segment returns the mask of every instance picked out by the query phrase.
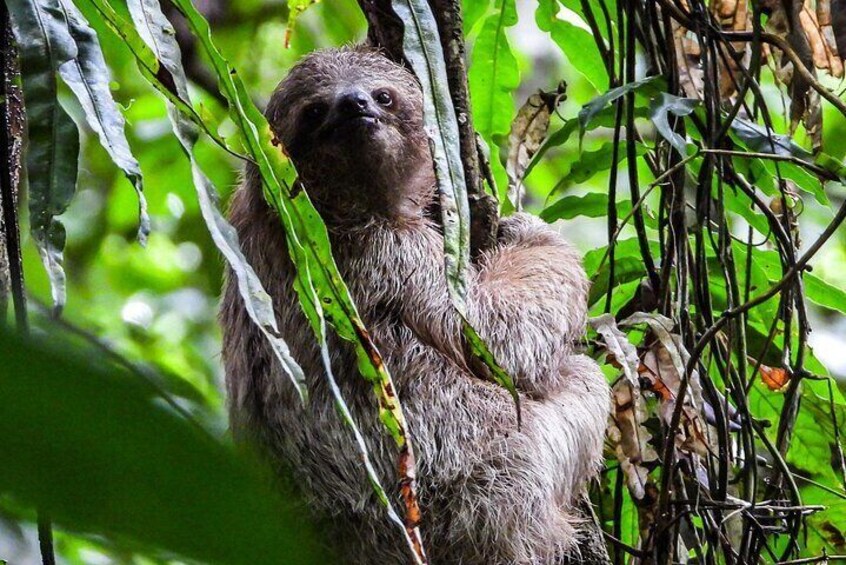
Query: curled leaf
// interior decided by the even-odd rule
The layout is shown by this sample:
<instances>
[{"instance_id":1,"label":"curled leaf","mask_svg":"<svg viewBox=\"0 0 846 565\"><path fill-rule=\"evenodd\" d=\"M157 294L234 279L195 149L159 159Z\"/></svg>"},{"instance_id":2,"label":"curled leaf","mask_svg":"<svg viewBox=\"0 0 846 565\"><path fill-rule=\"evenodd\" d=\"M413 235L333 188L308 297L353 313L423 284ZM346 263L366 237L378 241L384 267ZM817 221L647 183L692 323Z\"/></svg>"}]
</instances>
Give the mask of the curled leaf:
<instances>
[{"instance_id":1,"label":"curled leaf","mask_svg":"<svg viewBox=\"0 0 846 565\"><path fill-rule=\"evenodd\" d=\"M608 436L614 446L615 454L625 475L629 491L637 501L645 498L648 479L648 469L643 464L654 461L659 457L649 442L653 438L643 424L646 419L646 411L641 401L639 388L623 378L612 389L613 410L609 427Z\"/></svg>"},{"instance_id":2,"label":"curled leaf","mask_svg":"<svg viewBox=\"0 0 846 565\"><path fill-rule=\"evenodd\" d=\"M531 95L519 110L511 126L508 154L506 162L506 171L509 179L508 196L516 210L521 210L521 196L523 179L527 169L534 155L538 152L548 133L551 112L563 95L563 85L559 90L560 94L538 92Z\"/></svg>"},{"instance_id":3,"label":"curled leaf","mask_svg":"<svg viewBox=\"0 0 846 565\"><path fill-rule=\"evenodd\" d=\"M669 120L669 114L679 117L688 116L700 102L696 99L679 97L666 93L662 93L650 102L650 119L657 130L683 158L687 156L687 141L671 127Z\"/></svg>"},{"instance_id":4,"label":"curled leaf","mask_svg":"<svg viewBox=\"0 0 846 565\"><path fill-rule=\"evenodd\" d=\"M636 348L631 343L623 332L618 328L613 315L607 313L589 320L589 324L602 338L608 353L623 370L627 380L634 386L638 386L638 371L640 364Z\"/></svg>"},{"instance_id":5,"label":"curled leaf","mask_svg":"<svg viewBox=\"0 0 846 565\"><path fill-rule=\"evenodd\" d=\"M608 360L621 367L625 378L620 380L612 389L613 406L608 434L614 447L616 456L625 475L628 487L635 500L642 500L646 494L648 470L642 463L657 460L657 455L649 443L651 436L643 424L647 417L646 411L642 401L638 373L640 363L636 349L617 325L612 314L605 314L589 320L589 324L601 337L606 348Z\"/></svg>"},{"instance_id":6,"label":"curled leaf","mask_svg":"<svg viewBox=\"0 0 846 565\"><path fill-rule=\"evenodd\" d=\"M592 100L582 108L579 114L580 140L583 136L594 117L602 111L609 104L630 92L641 90L654 85L662 78L658 76L651 76L611 89Z\"/></svg>"}]
</instances>

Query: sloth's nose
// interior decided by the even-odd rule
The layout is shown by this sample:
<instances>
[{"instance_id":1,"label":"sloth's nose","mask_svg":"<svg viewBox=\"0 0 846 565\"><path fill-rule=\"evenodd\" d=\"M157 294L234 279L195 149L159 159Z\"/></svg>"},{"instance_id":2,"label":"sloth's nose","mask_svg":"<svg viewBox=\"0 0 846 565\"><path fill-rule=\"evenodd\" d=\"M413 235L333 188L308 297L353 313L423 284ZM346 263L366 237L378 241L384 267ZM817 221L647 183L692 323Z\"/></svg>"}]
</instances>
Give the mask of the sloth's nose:
<instances>
[{"instance_id":1,"label":"sloth's nose","mask_svg":"<svg viewBox=\"0 0 846 565\"><path fill-rule=\"evenodd\" d=\"M343 92L339 95L336 102L339 113L344 116L356 116L366 114L369 108L370 97L366 92L358 88L354 88Z\"/></svg>"}]
</instances>

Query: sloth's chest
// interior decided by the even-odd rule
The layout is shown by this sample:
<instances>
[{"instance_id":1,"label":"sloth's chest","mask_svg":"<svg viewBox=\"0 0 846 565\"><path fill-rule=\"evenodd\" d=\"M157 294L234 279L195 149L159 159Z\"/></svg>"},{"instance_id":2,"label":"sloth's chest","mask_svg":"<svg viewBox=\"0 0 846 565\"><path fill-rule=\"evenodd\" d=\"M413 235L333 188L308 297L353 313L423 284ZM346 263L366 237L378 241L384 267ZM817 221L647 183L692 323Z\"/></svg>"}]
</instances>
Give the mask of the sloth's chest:
<instances>
[{"instance_id":1,"label":"sloth's chest","mask_svg":"<svg viewBox=\"0 0 846 565\"><path fill-rule=\"evenodd\" d=\"M438 233L427 227L416 229L399 230L377 229L357 239L346 242L342 249L341 271L361 314L374 308L394 305L398 302L416 301L418 292L440 292L445 285L443 270L444 266L443 241Z\"/></svg>"}]
</instances>

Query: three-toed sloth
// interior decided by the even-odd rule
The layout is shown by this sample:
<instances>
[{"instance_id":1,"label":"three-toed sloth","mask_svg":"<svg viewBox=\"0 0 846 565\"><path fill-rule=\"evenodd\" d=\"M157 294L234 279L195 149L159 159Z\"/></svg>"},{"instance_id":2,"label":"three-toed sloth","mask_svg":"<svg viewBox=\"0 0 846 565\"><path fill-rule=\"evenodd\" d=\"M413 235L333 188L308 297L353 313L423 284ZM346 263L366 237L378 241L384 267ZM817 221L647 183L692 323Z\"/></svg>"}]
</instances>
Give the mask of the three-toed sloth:
<instances>
[{"instance_id":1,"label":"three-toed sloth","mask_svg":"<svg viewBox=\"0 0 846 565\"><path fill-rule=\"evenodd\" d=\"M553 229L530 215L518 214L502 219L496 245L476 258L468 273L467 317L511 376L521 397L523 422L518 430L514 404L507 390L475 374L459 319L450 301L444 270L444 242L437 218L431 217L437 197L433 162L424 126L422 92L413 74L366 47L323 50L307 56L279 83L265 114L329 229L334 257L362 317L391 372L408 421L415 449L423 542L433 563L556 563L572 550L580 523L573 507L599 463L610 397L605 380L594 361L574 351L574 344L584 331L588 284L577 254ZM311 400L304 406L246 311L233 277L229 277L222 303L223 347L231 420L236 434L256 439L273 461L294 474L320 517L335 525L345 560L354 563L408 563L408 549L371 488L348 428L342 423L324 377L319 348L294 293L294 273L280 220L264 201L258 171L248 165L243 183L233 199L230 216L245 254L274 301L280 332L305 372ZM366 440L378 474L399 506L395 446L378 419L372 387L358 374L355 353L350 343L330 339L331 363L345 399Z\"/></svg>"}]
</instances>

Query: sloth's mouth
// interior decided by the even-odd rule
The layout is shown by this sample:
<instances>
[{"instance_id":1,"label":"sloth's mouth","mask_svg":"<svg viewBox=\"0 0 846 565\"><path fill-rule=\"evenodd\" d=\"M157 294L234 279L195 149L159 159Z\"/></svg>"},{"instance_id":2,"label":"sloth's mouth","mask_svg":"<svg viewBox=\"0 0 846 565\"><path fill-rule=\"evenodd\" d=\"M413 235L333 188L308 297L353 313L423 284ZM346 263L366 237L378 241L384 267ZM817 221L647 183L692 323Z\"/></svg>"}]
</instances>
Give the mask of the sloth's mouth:
<instances>
[{"instance_id":1,"label":"sloth's mouth","mask_svg":"<svg viewBox=\"0 0 846 565\"><path fill-rule=\"evenodd\" d=\"M329 132L352 131L359 130L368 131L379 124L380 120L377 116L367 113L340 117L334 121L328 129Z\"/></svg>"}]
</instances>

